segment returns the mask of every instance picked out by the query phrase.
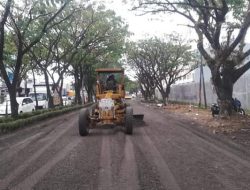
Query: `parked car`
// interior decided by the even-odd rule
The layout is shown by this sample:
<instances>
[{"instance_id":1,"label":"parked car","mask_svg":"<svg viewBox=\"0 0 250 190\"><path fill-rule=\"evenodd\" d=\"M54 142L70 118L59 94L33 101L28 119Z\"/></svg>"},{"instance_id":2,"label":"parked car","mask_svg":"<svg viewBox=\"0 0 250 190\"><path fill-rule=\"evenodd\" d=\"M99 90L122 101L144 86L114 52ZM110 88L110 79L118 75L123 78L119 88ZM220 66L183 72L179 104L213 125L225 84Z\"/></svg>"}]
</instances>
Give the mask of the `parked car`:
<instances>
[{"instance_id":1,"label":"parked car","mask_svg":"<svg viewBox=\"0 0 250 190\"><path fill-rule=\"evenodd\" d=\"M48 106L47 93L45 92L37 92L35 97L35 93L34 92L30 92L29 95L32 99L35 105L36 105L36 96L37 98L38 104L37 109L44 109L48 108Z\"/></svg>"},{"instance_id":2,"label":"parked car","mask_svg":"<svg viewBox=\"0 0 250 190\"><path fill-rule=\"evenodd\" d=\"M18 113L20 113L31 112L35 110L35 105L33 101L30 97L18 97L16 98L18 105ZM0 103L0 115L11 114L11 111L10 100L6 99L8 100L4 101L1 105Z\"/></svg>"}]
</instances>

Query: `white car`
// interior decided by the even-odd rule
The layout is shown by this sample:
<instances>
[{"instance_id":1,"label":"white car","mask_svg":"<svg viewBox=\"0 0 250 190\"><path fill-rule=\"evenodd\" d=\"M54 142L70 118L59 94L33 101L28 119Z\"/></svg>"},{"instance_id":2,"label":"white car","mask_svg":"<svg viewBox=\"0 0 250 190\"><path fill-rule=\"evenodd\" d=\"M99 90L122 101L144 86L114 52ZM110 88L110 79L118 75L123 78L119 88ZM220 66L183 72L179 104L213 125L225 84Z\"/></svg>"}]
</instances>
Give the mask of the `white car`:
<instances>
[{"instance_id":1,"label":"white car","mask_svg":"<svg viewBox=\"0 0 250 190\"><path fill-rule=\"evenodd\" d=\"M37 98L38 104L37 109L47 109L48 107L47 93L41 92L37 92L35 97L35 93L34 92L30 92L29 95L32 99L35 105L36 105L36 96Z\"/></svg>"},{"instance_id":2,"label":"white car","mask_svg":"<svg viewBox=\"0 0 250 190\"><path fill-rule=\"evenodd\" d=\"M16 98L18 105L18 111L19 115L20 113L31 112L35 110L35 105L33 101L30 97L18 97ZM11 111L10 100L6 100L8 101L4 101L1 105L0 103L0 115L2 115L6 114L7 111L7 114L11 114Z\"/></svg>"}]
</instances>

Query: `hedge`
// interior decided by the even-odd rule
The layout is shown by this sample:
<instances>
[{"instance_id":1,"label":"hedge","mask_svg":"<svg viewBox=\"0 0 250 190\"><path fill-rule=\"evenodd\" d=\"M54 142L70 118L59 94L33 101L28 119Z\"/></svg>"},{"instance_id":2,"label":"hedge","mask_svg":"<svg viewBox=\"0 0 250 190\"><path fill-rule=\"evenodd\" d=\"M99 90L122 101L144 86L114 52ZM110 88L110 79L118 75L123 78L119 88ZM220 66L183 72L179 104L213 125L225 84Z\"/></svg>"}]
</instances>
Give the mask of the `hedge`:
<instances>
[{"instance_id":1,"label":"hedge","mask_svg":"<svg viewBox=\"0 0 250 190\"><path fill-rule=\"evenodd\" d=\"M87 107L91 105L91 102L90 104L73 106L67 107L63 106L52 109L44 110L39 110L34 112L21 114L16 118L6 117L8 118L1 118L0 121L0 133L4 133L15 130L16 129L24 127L35 122L43 120L49 118L53 117L66 113L80 109L84 107Z\"/></svg>"}]
</instances>

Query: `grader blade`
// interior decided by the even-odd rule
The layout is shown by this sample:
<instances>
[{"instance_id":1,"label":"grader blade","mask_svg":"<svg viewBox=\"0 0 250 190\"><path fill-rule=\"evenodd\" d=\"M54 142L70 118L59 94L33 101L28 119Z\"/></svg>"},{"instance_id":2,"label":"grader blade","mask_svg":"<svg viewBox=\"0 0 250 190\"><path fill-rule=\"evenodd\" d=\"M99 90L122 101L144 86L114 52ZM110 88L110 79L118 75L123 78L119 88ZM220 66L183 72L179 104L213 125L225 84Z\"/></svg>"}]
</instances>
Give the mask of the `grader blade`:
<instances>
[{"instance_id":1,"label":"grader blade","mask_svg":"<svg viewBox=\"0 0 250 190\"><path fill-rule=\"evenodd\" d=\"M143 120L144 116L144 114L133 114L133 118L136 120Z\"/></svg>"}]
</instances>

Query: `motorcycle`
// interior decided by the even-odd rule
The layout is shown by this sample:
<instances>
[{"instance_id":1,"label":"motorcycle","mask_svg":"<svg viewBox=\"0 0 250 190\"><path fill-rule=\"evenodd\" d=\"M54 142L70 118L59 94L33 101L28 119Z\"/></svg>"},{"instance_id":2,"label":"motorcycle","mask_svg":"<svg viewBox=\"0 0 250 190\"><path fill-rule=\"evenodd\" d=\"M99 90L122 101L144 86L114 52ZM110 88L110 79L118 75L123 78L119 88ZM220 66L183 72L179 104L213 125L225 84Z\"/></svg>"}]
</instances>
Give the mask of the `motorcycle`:
<instances>
[{"instance_id":1,"label":"motorcycle","mask_svg":"<svg viewBox=\"0 0 250 190\"><path fill-rule=\"evenodd\" d=\"M245 115L245 111L242 107L241 109L241 102L237 99L236 98L231 100L233 101L231 102L232 104L233 110L241 115ZM213 118L215 115L219 115L220 111L220 108L218 104L217 103L213 103L215 104L212 104L211 109L211 111Z\"/></svg>"}]
</instances>

